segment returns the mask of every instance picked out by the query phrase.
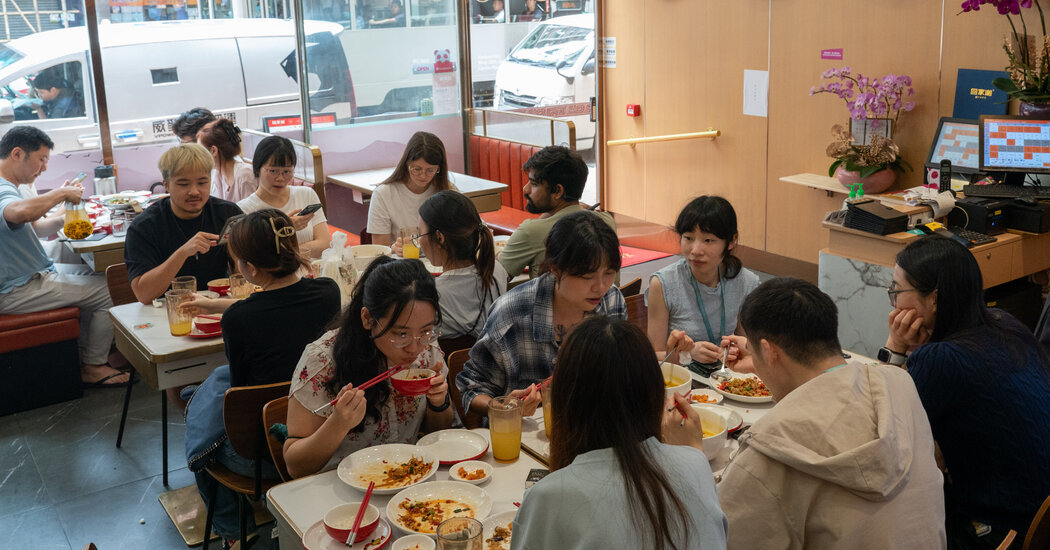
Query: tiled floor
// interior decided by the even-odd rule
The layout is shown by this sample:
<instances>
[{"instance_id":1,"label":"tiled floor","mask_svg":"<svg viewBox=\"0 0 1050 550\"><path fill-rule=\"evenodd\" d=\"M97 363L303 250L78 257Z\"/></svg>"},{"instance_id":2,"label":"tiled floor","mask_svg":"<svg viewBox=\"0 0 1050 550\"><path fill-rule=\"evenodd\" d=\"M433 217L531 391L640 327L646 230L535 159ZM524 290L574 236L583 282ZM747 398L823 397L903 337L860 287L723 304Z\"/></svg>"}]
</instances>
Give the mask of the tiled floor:
<instances>
[{"instance_id":1,"label":"tiled floor","mask_svg":"<svg viewBox=\"0 0 1050 550\"><path fill-rule=\"evenodd\" d=\"M0 549L79 550L92 541L102 550L159 548L178 549L187 547L157 499L162 492L194 484L194 478L186 466L184 447L185 426L181 413L169 407L169 488L162 486L161 457L160 395L141 382L134 387L122 448L115 447L124 390L110 389L88 389L82 399L0 418ZM624 283L641 276L645 291L650 273L677 260L674 256L625 268L620 275Z\"/></svg>"}]
</instances>

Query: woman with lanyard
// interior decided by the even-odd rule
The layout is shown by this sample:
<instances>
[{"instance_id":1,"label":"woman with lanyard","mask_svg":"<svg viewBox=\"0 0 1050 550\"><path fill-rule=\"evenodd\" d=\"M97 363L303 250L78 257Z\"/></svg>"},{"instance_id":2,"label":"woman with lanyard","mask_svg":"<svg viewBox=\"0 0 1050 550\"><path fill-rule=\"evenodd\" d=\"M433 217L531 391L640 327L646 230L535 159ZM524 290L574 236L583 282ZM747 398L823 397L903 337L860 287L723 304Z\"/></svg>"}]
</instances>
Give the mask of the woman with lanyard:
<instances>
[{"instance_id":1,"label":"woman with lanyard","mask_svg":"<svg viewBox=\"0 0 1050 550\"><path fill-rule=\"evenodd\" d=\"M742 301L760 282L756 274L742 267L741 261L732 254L738 239L737 220L734 209L726 199L716 196L702 196L692 200L680 213L675 224L675 231L679 235L683 259L652 274L646 296L648 311L648 337L659 355L672 347L683 353L688 352L692 361L705 365L717 364L721 360L722 346L730 346L729 359L735 361L737 350L726 337L738 333L737 318Z\"/></svg>"}]
</instances>

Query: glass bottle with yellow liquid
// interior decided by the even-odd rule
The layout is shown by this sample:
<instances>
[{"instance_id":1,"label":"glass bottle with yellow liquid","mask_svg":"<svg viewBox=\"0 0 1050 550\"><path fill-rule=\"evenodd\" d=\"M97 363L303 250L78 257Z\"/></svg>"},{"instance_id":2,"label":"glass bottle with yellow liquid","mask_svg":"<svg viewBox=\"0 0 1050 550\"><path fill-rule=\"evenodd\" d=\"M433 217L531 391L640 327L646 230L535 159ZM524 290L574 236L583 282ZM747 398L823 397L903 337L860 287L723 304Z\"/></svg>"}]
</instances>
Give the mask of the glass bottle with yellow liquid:
<instances>
[{"instance_id":1,"label":"glass bottle with yellow liquid","mask_svg":"<svg viewBox=\"0 0 1050 550\"><path fill-rule=\"evenodd\" d=\"M65 222L63 227L63 231L67 239L78 240L89 237L93 233L94 229L83 202L74 203L70 202L65 202Z\"/></svg>"}]
</instances>

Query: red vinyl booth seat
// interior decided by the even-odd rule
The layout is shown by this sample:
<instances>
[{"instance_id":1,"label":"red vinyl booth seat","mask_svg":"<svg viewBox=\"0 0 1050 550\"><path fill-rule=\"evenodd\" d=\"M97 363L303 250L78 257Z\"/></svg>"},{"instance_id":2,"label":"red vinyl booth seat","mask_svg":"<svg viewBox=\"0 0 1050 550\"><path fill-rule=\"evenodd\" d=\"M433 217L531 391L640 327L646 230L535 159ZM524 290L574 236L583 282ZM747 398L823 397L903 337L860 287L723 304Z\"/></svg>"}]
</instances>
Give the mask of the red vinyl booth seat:
<instances>
[{"instance_id":1,"label":"red vinyl booth seat","mask_svg":"<svg viewBox=\"0 0 1050 550\"><path fill-rule=\"evenodd\" d=\"M80 365L77 341L79 334L79 310L76 306L52 310L22 314L0 315L0 376L5 381L0 386L0 416L82 397L83 391L80 376Z\"/></svg>"},{"instance_id":2,"label":"red vinyl booth seat","mask_svg":"<svg viewBox=\"0 0 1050 550\"><path fill-rule=\"evenodd\" d=\"M523 187L528 180L528 176L521 168L524 163L542 148L491 138L471 135L470 141L471 175L509 185L507 190L501 194L501 203L503 207L500 211L482 214L482 218L498 234L511 234L523 220L539 216L525 212L525 201Z\"/></svg>"},{"instance_id":3,"label":"red vinyl booth seat","mask_svg":"<svg viewBox=\"0 0 1050 550\"><path fill-rule=\"evenodd\" d=\"M79 338L79 310L76 306L52 310L25 314L5 315L0 315L0 353L4 353Z\"/></svg>"}]
</instances>

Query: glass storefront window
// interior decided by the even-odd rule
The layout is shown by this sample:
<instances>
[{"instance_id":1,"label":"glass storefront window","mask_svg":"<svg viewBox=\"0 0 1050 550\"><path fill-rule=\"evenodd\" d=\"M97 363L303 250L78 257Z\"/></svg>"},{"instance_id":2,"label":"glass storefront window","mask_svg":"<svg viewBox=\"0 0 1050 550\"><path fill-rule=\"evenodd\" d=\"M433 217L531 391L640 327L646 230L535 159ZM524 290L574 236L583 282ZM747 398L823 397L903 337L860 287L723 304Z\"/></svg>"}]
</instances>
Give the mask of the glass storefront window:
<instances>
[{"instance_id":1,"label":"glass storefront window","mask_svg":"<svg viewBox=\"0 0 1050 550\"><path fill-rule=\"evenodd\" d=\"M410 0L409 6L411 14L411 27L426 26L455 25L455 6L453 0Z\"/></svg>"}]
</instances>

